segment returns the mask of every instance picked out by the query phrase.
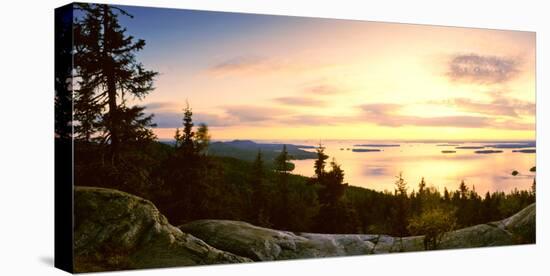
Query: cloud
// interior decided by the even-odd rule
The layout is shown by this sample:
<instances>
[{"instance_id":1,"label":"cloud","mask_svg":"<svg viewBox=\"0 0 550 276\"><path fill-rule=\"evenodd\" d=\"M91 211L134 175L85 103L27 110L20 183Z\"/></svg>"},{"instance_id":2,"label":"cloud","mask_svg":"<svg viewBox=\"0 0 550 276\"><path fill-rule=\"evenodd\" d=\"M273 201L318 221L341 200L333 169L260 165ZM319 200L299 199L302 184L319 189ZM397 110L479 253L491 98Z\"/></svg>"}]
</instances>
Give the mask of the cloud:
<instances>
[{"instance_id":1,"label":"cloud","mask_svg":"<svg viewBox=\"0 0 550 276\"><path fill-rule=\"evenodd\" d=\"M445 101L431 102L437 104L441 104L457 108L459 110L474 113L492 115L498 116L519 117L519 115L526 115L531 116L535 114L536 105L534 103L518 100L502 98L495 98L490 102L479 102L466 98L453 98L455 99L443 100Z\"/></svg>"},{"instance_id":2,"label":"cloud","mask_svg":"<svg viewBox=\"0 0 550 276\"><path fill-rule=\"evenodd\" d=\"M158 128L177 128L182 127L183 112L159 112L154 114L153 121L156 123ZM213 127L224 126L228 126L236 122L231 118L213 114L193 113L193 120L196 125L203 123Z\"/></svg>"},{"instance_id":3,"label":"cloud","mask_svg":"<svg viewBox=\"0 0 550 276\"><path fill-rule=\"evenodd\" d=\"M286 58L270 58L259 56L247 55L249 56L240 56L221 61L213 65L206 69L206 72L211 74L218 75L250 74L288 73L300 73L324 68L330 65L322 64L318 62L311 62L303 60L290 59Z\"/></svg>"},{"instance_id":4,"label":"cloud","mask_svg":"<svg viewBox=\"0 0 550 276\"><path fill-rule=\"evenodd\" d=\"M157 125L158 128L173 128L182 127L183 110L182 105L171 102L154 102L146 104L146 110L154 115L153 120ZM234 123L234 119L230 118L230 117L207 113L193 112L193 120L195 124L204 123L210 126L226 126Z\"/></svg>"},{"instance_id":5,"label":"cloud","mask_svg":"<svg viewBox=\"0 0 550 276\"><path fill-rule=\"evenodd\" d=\"M360 116L362 120L384 126L392 127L409 126L445 127L476 128L496 128L522 130L534 129L534 124L522 123L510 120L503 120L496 118L481 116L447 116L425 117L398 114L403 106L396 104L378 104L368 104L358 107L364 112Z\"/></svg>"},{"instance_id":6,"label":"cloud","mask_svg":"<svg viewBox=\"0 0 550 276\"><path fill-rule=\"evenodd\" d=\"M255 71L268 69L268 64L267 59L261 57L255 56L238 56L215 64L208 69L209 72L217 74L233 73L237 72L250 71Z\"/></svg>"},{"instance_id":7,"label":"cloud","mask_svg":"<svg viewBox=\"0 0 550 276\"><path fill-rule=\"evenodd\" d=\"M349 123L357 122L357 118L350 116L324 116L301 114L291 115L281 119L279 121L285 124L296 125L310 126L323 125L339 125Z\"/></svg>"},{"instance_id":8,"label":"cloud","mask_svg":"<svg viewBox=\"0 0 550 276\"><path fill-rule=\"evenodd\" d=\"M264 121L268 121L272 120L277 117L287 114L288 112L282 109L265 107L261 106L229 106L224 108L226 113L231 117L237 121L241 123L259 122Z\"/></svg>"},{"instance_id":9,"label":"cloud","mask_svg":"<svg viewBox=\"0 0 550 276\"><path fill-rule=\"evenodd\" d=\"M329 95L338 94L342 92L343 92L343 90L335 86L324 84L319 84L321 85L317 85L306 87L305 90L307 93L319 95Z\"/></svg>"},{"instance_id":10,"label":"cloud","mask_svg":"<svg viewBox=\"0 0 550 276\"><path fill-rule=\"evenodd\" d=\"M321 107L326 105L326 102L314 98L306 97L280 97L273 100L286 105L302 106Z\"/></svg>"},{"instance_id":11,"label":"cloud","mask_svg":"<svg viewBox=\"0 0 550 276\"><path fill-rule=\"evenodd\" d=\"M147 111L152 111L167 110L171 110L182 109L174 103L170 102L153 102L145 105Z\"/></svg>"},{"instance_id":12,"label":"cloud","mask_svg":"<svg viewBox=\"0 0 550 276\"><path fill-rule=\"evenodd\" d=\"M473 54L459 54L452 57L449 62L447 75L451 80L456 81L489 84L506 82L517 76L520 71L519 69L520 61L517 59L504 57L480 55L471 53Z\"/></svg>"}]
</instances>

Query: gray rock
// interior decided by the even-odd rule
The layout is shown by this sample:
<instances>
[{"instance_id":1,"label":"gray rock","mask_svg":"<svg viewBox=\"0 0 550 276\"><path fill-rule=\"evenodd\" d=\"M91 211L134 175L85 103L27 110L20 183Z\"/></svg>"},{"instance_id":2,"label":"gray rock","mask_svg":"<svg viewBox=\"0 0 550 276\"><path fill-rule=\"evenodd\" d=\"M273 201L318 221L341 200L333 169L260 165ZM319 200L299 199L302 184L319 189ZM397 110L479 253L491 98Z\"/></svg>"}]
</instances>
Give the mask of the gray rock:
<instances>
[{"instance_id":1,"label":"gray rock","mask_svg":"<svg viewBox=\"0 0 550 276\"><path fill-rule=\"evenodd\" d=\"M199 220L178 227L184 232L189 233L203 240L216 248L258 261L320 257L341 256L419 251L424 251L424 236L398 237L393 237L385 235L357 235L294 233L258 227L245 222L222 220ZM511 217L500 221L468 227L450 232L444 235L437 249L469 248L490 246L509 245L535 242L535 204L532 204Z\"/></svg>"},{"instance_id":2,"label":"gray rock","mask_svg":"<svg viewBox=\"0 0 550 276\"><path fill-rule=\"evenodd\" d=\"M515 243L523 244L536 242L536 207L535 202L519 212L508 218L501 221L499 225L512 234L512 237Z\"/></svg>"},{"instance_id":3,"label":"gray rock","mask_svg":"<svg viewBox=\"0 0 550 276\"><path fill-rule=\"evenodd\" d=\"M507 245L514 244L511 235L504 230L494 225L486 224L483 224L461 229L448 233L444 236L438 248L439 249L468 248L477 247L492 246Z\"/></svg>"},{"instance_id":4,"label":"gray rock","mask_svg":"<svg viewBox=\"0 0 550 276\"><path fill-rule=\"evenodd\" d=\"M109 189L85 187L75 187L75 229L74 238L75 272L83 272L192 265L293 259L420 251L424 250L424 236L400 237L382 235L296 233L259 227L245 222L224 220L199 220L177 227L172 226L150 201L122 192ZM535 243L536 206L533 204L509 218L500 221L464 228L445 234L438 249L464 248L531 243Z\"/></svg>"},{"instance_id":5,"label":"gray rock","mask_svg":"<svg viewBox=\"0 0 550 276\"><path fill-rule=\"evenodd\" d=\"M331 235L308 233L295 233L258 227L245 222L224 220L199 220L178 227L183 231L191 234L203 240L216 248L250 258L257 261L277 260L303 258L342 256L370 254L374 250L373 235L339 235L335 234Z\"/></svg>"},{"instance_id":6,"label":"gray rock","mask_svg":"<svg viewBox=\"0 0 550 276\"><path fill-rule=\"evenodd\" d=\"M249 262L250 259L219 250L169 224L167 220L156 208L151 202L129 194L110 189L83 187L75 187L75 224L74 240L75 272L82 272L162 267L205 264L230 263Z\"/></svg>"}]
</instances>

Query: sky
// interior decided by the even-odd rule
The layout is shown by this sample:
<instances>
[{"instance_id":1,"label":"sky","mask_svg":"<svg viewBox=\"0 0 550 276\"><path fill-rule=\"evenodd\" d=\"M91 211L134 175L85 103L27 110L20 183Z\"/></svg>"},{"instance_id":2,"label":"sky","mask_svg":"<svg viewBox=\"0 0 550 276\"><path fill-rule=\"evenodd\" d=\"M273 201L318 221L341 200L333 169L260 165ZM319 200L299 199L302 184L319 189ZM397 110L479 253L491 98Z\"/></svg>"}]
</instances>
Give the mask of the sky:
<instances>
[{"instance_id":1,"label":"sky","mask_svg":"<svg viewBox=\"0 0 550 276\"><path fill-rule=\"evenodd\" d=\"M133 103L146 106L148 112L155 114L155 132L160 139L172 138L176 127L181 127L182 111L188 101L194 113L194 121L208 124L213 139L353 139L388 140L526 140L535 138L535 32L526 32L329 19L133 7L123 6L134 18L120 17L121 24L127 28L127 34L146 40L146 47L136 55L145 67L159 72L153 92L144 99Z\"/></svg>"}]
</instances>

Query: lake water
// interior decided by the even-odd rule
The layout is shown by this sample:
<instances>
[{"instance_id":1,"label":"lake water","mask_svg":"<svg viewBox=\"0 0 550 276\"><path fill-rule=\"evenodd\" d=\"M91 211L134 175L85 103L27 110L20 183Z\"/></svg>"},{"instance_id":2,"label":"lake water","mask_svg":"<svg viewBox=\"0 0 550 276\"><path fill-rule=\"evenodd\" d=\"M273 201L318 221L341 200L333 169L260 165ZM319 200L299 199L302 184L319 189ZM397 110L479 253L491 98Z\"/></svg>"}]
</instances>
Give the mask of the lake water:
<instances>
[{"instance_id":1,"label":"lake water","mask_svg":"<svg viewBox=\"0 0 550 276\"><path fill-rule=\"evenodd\" d=\"M488 191L501 191L508 192L516 188L520 190L530 190L533 182L534 173L529 171L531 167L535 166L535 153L512 152L519 149L506 148L456 149L457 143L451 142L445 143L394 142L390 143L384 143L369 141L347 140L336 141L323 141L326 153L340 164L345 174L345 181L351 185L382 191L386 190L393 191L396 177L401 171L409 186L409 191L418 189L418 184L423 176L428 185L438 187L442 193L444 187L450 190L456 190L463 179L468 187L475 185L476 191L482 195ZM314 160L293 160L295 167L293 173L311 177L314 173L313 164ZM295 140L291 141L272 141L270 142L317 146L319 142L308 140ZM357 144L398 144L398 147L358 147ZM458 143L462 147L494 145L493 141L482 143ZM501 150L501 153L479 154L475 150ZM360 149L379 149L381 152L353 152L353 148ZM456 151L455 153L441 153L445 150ZM520 173L515 176L511 175L515 169ZM315 149L304 149L310 151Z\"/></svg>"}]
</instances>

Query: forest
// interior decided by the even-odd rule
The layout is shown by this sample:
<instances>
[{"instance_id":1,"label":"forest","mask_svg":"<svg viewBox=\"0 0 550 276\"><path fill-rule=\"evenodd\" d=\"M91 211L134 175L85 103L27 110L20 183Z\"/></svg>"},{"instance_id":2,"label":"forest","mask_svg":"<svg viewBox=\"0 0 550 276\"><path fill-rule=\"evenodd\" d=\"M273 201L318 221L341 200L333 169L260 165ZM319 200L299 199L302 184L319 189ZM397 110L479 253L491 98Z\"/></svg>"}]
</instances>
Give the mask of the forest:
<instances>
[{"instance_id":1,"label":"forest","mask_svg":"<svg viewBox=\"0 0 550 276\"><path fill-rule=\"evenodd\" d=\"M65 79L56 79L57 96L72 89L74 106L72 126L56 123L56 139L74 139L75 185L113 188L143 197L153 202L174 226L198 219L225 219L245 221L260 226L299 232L334 233L381 233L397 236L426 235L426 248L436 248L438 241L444 233L458 228L502 219L511 215L535 201L535 179L531 190L479 194L465 182L457 183L456 190L439 190L426 184L425 179L410 181L402 174L395 176L395 190L382 192L348 185L345 180L345 169L325 153L322 143L315 149L315 165L311 169L313 178L292 174L292 156L285 145L280 145L280 153L275 158L273 164L267 164L263 153L258 150L253 161L218 156L208 151L211 141L211 132L207 124L193 122L192 106L183 106L181 127L175 131L173 143L161 143L152 131L155 125L143 106L131 106L126 98L143 99L154 91L154 81L159 72L146 69L137 59L137 53L145 47L145 41L128 35L117 19L121 16L132 16L120 8L97 4L75 4L76 19L74 23L74 71L65 67ZM55 104L69 101L58 96Z\"/></svg>"}]
</instances>

